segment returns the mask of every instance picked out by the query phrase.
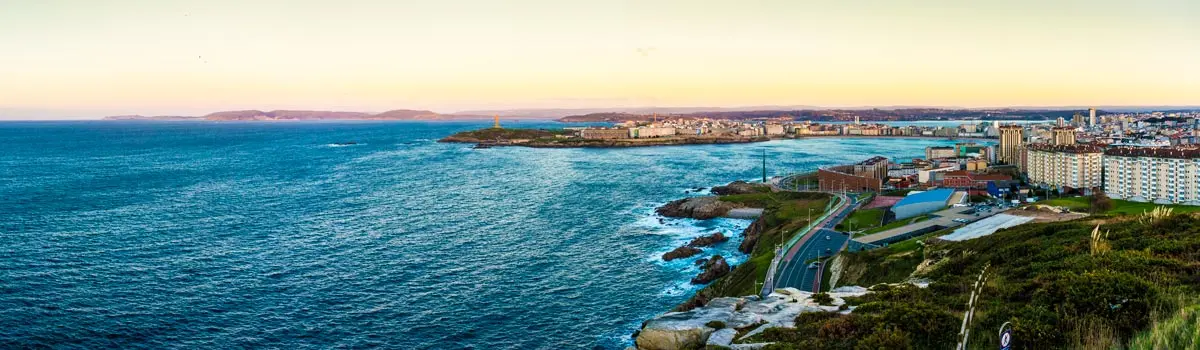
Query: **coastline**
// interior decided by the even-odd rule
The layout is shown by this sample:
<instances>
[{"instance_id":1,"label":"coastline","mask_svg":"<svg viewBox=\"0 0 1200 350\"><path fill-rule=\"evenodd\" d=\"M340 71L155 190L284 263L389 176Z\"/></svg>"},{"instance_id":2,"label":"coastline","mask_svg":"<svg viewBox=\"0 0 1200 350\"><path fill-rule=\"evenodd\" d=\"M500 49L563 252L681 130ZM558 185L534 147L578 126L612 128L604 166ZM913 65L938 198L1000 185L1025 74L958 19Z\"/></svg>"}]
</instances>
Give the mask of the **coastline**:
<instances>
[{"instance_id":1,"label":"coastline","mask_svg":"<svg viewBox=\"0 0 1200 350\"><path fill-rule=\"evenodd\" d=\"M880 139L884 138L976 141L988 141L995 142L997 139L987 138L931 136L856 135L801 136L787 137L706 137L660 138L634 139L564 139L560 138L492 140L452 135L437 141L443 143L462 143L475 144L490 147L566 148L618 148L718 144L735 144L754 143L781 140L816 138Z\"/></svg>"},{"instance_id":2,"label":"coastline","mask_svg":"<svg viewBox=\"0 0 1200 350\"><path fill-rule=\"evenodd\" d=\"M555 138L543 139L515 139L498 141L467 137L450 136L439 140L438 142L447 143L470 143L496 147L512 146L536 148L619 148L665 146L715 144L739 144L771 141L771 138L763 137L696 137L674 138L624 139L559 139Z\"/></svg>"}]
</instances>

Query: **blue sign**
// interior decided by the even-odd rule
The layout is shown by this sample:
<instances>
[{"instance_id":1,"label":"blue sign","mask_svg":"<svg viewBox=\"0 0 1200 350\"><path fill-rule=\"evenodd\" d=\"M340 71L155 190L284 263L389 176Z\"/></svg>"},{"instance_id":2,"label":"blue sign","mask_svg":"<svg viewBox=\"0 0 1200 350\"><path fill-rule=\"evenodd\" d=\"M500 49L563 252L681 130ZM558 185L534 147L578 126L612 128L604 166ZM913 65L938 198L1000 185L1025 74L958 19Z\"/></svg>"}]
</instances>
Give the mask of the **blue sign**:
<instances>
[{"instance_id":1,"label":"blue sign","mask_svg":"<svg viewBox=\"0 0 1200 350\"><path fill-rule=\"evenodd\" d=\"M1012 341L1011 329L1006 329L1001 333L1000 338L1000 350L1010 350Z\"/></svg>"}]
</instances>

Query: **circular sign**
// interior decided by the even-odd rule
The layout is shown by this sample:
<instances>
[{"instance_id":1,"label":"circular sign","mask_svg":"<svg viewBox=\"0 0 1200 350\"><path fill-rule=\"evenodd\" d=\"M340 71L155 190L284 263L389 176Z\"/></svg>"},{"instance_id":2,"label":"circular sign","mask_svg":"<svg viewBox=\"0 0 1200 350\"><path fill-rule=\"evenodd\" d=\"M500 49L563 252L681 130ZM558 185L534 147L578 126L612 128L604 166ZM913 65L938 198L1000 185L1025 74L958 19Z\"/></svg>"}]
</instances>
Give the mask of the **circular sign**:
<instances>
[{"instance_id":1,"label":"circular sign","mask_svg":"<svg viewBox=\"0 0 1200 350\"><path fill-rule=\"evenodd\" d=\"M1009 348L1011 344L1012 337L1011 336L1011 330L1006 330L1001 334L1000 339L1000 343L1001 349L1009 349Z\"/></svg>"}]
</instances>

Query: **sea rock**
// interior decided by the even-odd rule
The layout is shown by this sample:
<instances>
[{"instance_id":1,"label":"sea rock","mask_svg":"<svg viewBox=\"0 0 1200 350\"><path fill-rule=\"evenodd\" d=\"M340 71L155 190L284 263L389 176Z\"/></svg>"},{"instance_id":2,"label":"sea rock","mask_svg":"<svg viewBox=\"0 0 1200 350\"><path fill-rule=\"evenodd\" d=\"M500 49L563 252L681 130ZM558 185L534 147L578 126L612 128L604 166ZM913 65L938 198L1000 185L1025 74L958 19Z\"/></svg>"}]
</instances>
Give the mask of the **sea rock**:
<instances>
[{"instance_id":1,"label":"sea rock","mask_svg":"<svg viewBox=\"0 0 1200 350\"><path fill-rule=\"evenodd\" d=\"M639 333L635 343L639 350L670 350L702 348L712 333L716 330L705 325L711 321L719 321L724 322L731 318L742 301L738 298L719 298L709 302L706 307L684 312L671 312L646 322L644 326Z\"/></svg>"},{"instance_id":2,"label":"sea rock","mask_svg":"<svg viewBox=\"0 0 1200 350\"><path fill-rule=\"evenodd\" d=\"M708 262L706 261L710 260L706 258L700 258L702 259L698 259L693 263L697 266L702 266Z\"/></svg>"},{"instance_id":3,"label":"sea rock","mask_svg":"<svg viewBox=\"0 0 1200 350\"><path fill-rule=\"evenodd\" d=\"M728 202L721 201L717 197L707 196L705 197L694 197L682 199L670 202L656 209L656 212L660 215L670 217L680 217L700 219L710 219L722 216L729 212L732 209L742 207L742 205Z\"/></svg>"},{"instance_id":4,"label":"sea rock","mask_svg":"<svg viewBox=\"0 0 1200 350\"><path fill-rule=\"evenodd\" d=\"M763 192L768 187L761 185L752 184L739 180L724 186L717 186L712 188L711 193L718 195L725 195L746 194Z\"/></svg>"},{"instance_id":5,"label":"sea rock","mask_svg":"<svg viewBox=\"0 0 1200 350\"><path fill-rule=\"evenodd\" d=\"M691 284L703 284L708 283L729 273L731 268L723 257L719 255L717 255L710 259L701 267L703 271L697 276L691 280Z\"/></svg>"},{"instance_id":6,"label":"sea rock","mask_svg":"<svg viewBox=\"0 0 1200 350\"><path fill-rule=\"evenodd\" d=\"M687 246L692 247L706 247L715 245L729 240L729 238L725 236L720 232L716 232L712 234L707 236L697 237L687 244Z\"/></svg>"},{"instance_id":7,"label":"sea rock","mask_svg":"<svg viewBox=\"0 0 1200 350\"><path fill-rule=\"evenodd\" d=\"M676 259L685 258L693 256L700 253L702 251L700 249L688 246L682 246L664 254L663 253L662 259L665 261L670 261Z\"/></svg>"},{"instance_id":8,"label":"sea rock","mask_svg":"<svg viewBox=\"0 0 1200 350\"><path fill-rule=\"evenodd\" d=\"M765 228L765 218L760 217L752 222L743 232L743 240L739 247L739 251L749 255L754 249L760 236L763 232Z\"/></svg>"},{"instance_id":9,"label":"sea rock","mask_svg":"<svg viewBox=\"0 0 1200 350\"><path fill-rule=\"evenodd\" d=\"M635 344L638 350L693 349L702 349L712 345L717 348L723 346L735 349L760 349L770 343L732 344L737 340L744 340L767 329L777 327L795 327L795 319L799 314L813 312L839 312L839 306L845 304L844 298L861 296L872 292L859 286L839 287L827 294L834 299L832 306L822 305L812 300L813 293L801 291L794 288L779 288L765 297L751 296L737 298L725 297L714 298L707 303L682 312L670 312L645 322L636 337ZM714 329L706 325L712 321L721 321L725 326L721 329ZM739 338L736 333L736 329L752 329Z\"/></svg>"},{"instance_id":10,"label":"sea rock","mask_svg":"<svg viewBox=\"0 0 1200 350\"><path fill-rule=\"evenodd\" d=\"M714 346L729 347L737 333L735 329L729 328L725 328L716 331L711 334L706 342L706 346Z\"/></svg>"}]
</instances>

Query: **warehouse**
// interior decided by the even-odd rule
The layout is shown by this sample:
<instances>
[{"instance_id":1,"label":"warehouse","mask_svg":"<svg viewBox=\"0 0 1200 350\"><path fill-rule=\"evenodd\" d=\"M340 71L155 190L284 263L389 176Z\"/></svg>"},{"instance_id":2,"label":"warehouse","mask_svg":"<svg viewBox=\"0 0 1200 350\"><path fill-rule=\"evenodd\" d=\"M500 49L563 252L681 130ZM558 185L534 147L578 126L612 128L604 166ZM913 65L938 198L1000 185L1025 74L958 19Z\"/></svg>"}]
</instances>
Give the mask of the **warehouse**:
<instances>
[{"instance_id":1,"label":"warehouse","mask_svg":"<svg viewBox=\"0 0 1200 350\"><path fill-rule=\"evenodd\" d=\"M946 207L954 192L954 189L937 189L919 193L911 194L897 202L891 209L894 214L896 220L909 218L939 210Z\"/></svg>"}]
</instances>

